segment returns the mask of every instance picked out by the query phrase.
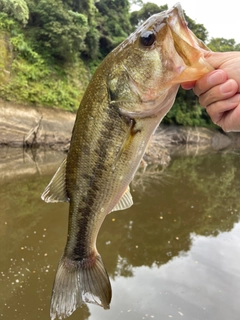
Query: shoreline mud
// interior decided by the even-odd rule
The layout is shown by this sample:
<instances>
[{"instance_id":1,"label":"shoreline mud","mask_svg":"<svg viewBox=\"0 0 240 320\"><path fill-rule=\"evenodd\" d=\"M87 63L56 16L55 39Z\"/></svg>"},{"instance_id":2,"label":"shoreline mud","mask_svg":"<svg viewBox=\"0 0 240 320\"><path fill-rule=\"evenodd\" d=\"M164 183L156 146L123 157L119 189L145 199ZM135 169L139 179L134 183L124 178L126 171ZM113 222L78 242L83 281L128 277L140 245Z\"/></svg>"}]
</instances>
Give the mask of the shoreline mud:
<instances>
[{"instance_id":1,"label":"shoreline mud","mask_svg":"<svg viewBox=\"0 0 240 320\"><path fill-rule=\"evenodd\" d=\"M54 109L16 104L9 102L0 100L0 147L10 147L28 149L36 149L41 148L62 151L68 150L76 114L58 109ZM153 138L149 148L151 154L156 153L159 146L164 148L164 145L174 153L178 149L187 146L189 150L193 148L202 149L206 149L221 150L227 148L240 147L240 133L233 133L225 134L215 129L199 128L200 127L192 128L177 126L170 126L160 125L160 126Z\"/></svg>"}]
</instances>

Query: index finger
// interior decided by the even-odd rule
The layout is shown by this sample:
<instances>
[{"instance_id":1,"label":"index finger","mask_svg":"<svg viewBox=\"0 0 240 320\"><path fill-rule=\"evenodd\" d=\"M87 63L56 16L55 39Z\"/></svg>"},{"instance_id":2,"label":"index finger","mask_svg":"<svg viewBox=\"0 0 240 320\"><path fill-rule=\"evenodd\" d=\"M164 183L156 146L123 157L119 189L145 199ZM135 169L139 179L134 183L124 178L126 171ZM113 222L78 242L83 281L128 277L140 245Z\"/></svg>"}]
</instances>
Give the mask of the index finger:
<instances>
[{"instance_id":1,"label":"index finger","mask_svg":"<svg viewBox=\"0 0 240 320\"><path fill-rule=\"evenodd\" d=\"M190 82L185 82L181 84L181 87L186 90L188 90L192 89L195 85L196 81L188 81Z\"/></svg>"},{"instance_id":2,"label":"index finger","mask_svg":"<svg viewBox=\"0 0 240 320\"><path fill-rule=\"evenodd\" d=\"M206 74L197 81L193 89L194 93L198 96L202 95L203 94L215 86L216 86L225 82L226 80L227 82L228 77L226 72L220 69L218 69Z\"/></svg>"}]
</instances>

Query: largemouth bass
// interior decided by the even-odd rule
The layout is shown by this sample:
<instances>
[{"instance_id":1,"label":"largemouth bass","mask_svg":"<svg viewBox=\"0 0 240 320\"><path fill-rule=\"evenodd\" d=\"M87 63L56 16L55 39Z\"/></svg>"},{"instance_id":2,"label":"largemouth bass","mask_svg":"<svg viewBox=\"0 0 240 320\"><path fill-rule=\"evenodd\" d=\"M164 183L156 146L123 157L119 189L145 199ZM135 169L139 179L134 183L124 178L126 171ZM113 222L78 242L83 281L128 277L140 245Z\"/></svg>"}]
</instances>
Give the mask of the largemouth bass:
<instances>
[{"instance_id":1,"label":"largemouth bass","mask_svg":"<svg viewBox=\"0 0 240 320\"><path fill-rule=\"evenodd\" d=\"M59 168L42 195L42 199L49 202L69 201L69 221L67 243L63 254L59 263L53 288L51 304L51 319L67 317L84 302L97 304L108 310L111 300L111 287L108 275L96 246L97 235L106 215L115 210L121 210L130 207L133 203L129 189L129 185L132 180L142 158L150 138L164 116L172 106L180 83L197 79L212 69L203 59L201 48L206 48L187 27L180 4L176 4L173 8L152 16L106 57L98 68L87 88L79 108L72 134L70 148L66 159Z\"/></svg>"}]
</instances>

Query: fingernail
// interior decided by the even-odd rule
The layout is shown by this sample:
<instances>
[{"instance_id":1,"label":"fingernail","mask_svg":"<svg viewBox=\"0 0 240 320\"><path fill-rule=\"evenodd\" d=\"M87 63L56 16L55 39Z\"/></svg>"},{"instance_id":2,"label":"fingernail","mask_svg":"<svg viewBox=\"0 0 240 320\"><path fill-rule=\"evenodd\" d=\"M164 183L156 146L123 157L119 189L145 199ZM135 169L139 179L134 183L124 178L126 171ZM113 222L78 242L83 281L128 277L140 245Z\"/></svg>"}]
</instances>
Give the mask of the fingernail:
<instances>
[{"instance_id":1,"label":"fingernail","mask_svg":"<svg viewBox=\"0 0 240 320\"><path fill-rule=\"evenodd\" d=\"M226 82L219 86L219 91L223 94L225 94L232 91L232 87L231 82L227 81L229 82Z\"/></svg>"},{"instance_id":2,"label":"fingernail","mask_svg":"<svg viewBox=\"0 0 240 320\"><path fill-rule=\"evenodd\" d=\"M220 70L217 71L209 75L208 81L210 85L214 86L221 83L225 80L224 78L225 74Z\"/></svg>"}]
</instances>

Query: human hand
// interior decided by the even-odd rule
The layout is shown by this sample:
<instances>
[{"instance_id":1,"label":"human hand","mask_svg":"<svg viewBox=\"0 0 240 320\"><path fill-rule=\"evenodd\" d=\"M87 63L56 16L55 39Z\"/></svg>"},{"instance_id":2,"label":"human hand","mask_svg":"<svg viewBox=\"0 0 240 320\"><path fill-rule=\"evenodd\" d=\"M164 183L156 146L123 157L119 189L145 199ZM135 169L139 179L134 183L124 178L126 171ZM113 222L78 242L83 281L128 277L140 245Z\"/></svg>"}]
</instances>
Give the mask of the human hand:
<instances>
[{"instance_id":1,"label":"human hand","mask_svg":"<svg viewBox=\"0 0 240 320\"><path fill-rule=\"evenodd\" d=\"M214 123L222 127L223 131L240 131L240 52L228 52L220 53L218 52L204 51L204 56L210 65L217 69L203 76L202 78L195 82L190 82L182 84L182 87L187 90L193 88L194 93L199 97L200 104L205 107L209 115Z\"/></svg>"}]
</instances>

